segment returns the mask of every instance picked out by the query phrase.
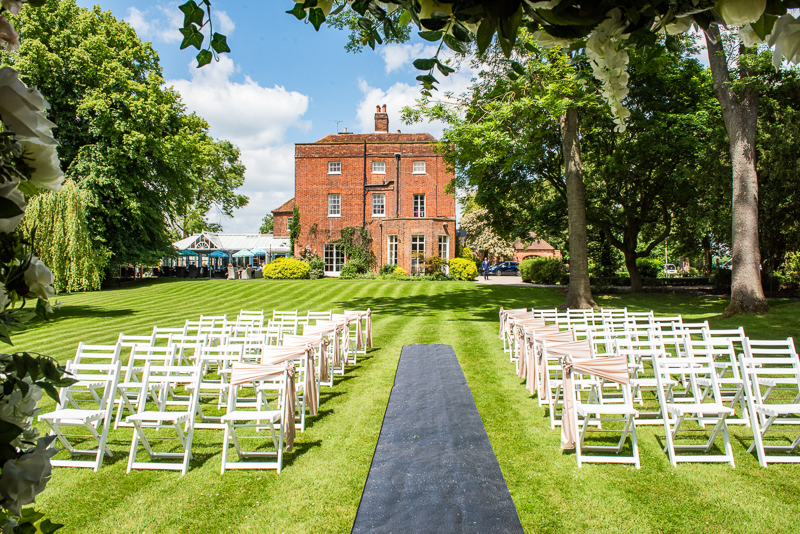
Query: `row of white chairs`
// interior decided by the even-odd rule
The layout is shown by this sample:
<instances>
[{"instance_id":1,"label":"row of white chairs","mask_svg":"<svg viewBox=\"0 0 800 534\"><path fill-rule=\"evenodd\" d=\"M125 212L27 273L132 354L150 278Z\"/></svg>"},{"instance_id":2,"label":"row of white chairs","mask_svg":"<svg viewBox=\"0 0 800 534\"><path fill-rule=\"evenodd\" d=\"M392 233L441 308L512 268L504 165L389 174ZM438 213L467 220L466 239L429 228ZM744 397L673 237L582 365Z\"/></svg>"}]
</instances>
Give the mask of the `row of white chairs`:
<instances>
[{"instance_id":1,"label":"row of white chairs","mask_svg":"<svg viewBox=\"0 0 800 534\"><path fill-rule=\"evenodd\" d=\"M792 339L759 341L749 339L742 329L714 330L706 323L685 323L680 316L665 318L656 316L650 312L634 315L623 309L614 311L564 313L551 311L502 310L500 334L521 378L526 378L532 393L536 390L540 405L547 405L552 427L561 426L565 403L576 408L568 411L573 419L568 426L581 429L574 445L578 463L600 461L633 463L639 468L636 424L662 424L665 430L665 450L671 463L718 461L734 464L727 424L743 424L753 429L754 440L747 452L756 451L760 465L765 467L770 463L799 463L800 456L792 455L800 444L800 434L787 444L765 443L766 434L790 425L800 425L800 362ZM571 389L564 391L564 361L577 362L576 369L584 363L583 357L593 360L588 367L613 361L627 368L625 384L609 381L589 372L570 372ZM620 442L613 446L587 446L584 442L589 432L609 431L603 424L611 421L622 422ZM694 421L697 427L690 430L693 435L711 426L703 443L682 444L675 441L689 421ZM659 409L645 413L642 408L646 391L651 392ZM629 437L631 441L631 457L619 455ZM612 456L584 456L583 451L614 452ZM723 454L711 454L718 438L722 440Z\"/></svg>"},{"instance_id":2,"label":"row of white chairs","mask_svg":"<svg viewBox=\"0 0 800 534\"><path fill-rule=\"evenodd\" d=\"M284 333L273 344L267 334L256 332L263 324L258 312L244 312L230 325L224 316L201 318L197 331L166 332L155 327L151 336L120 336L115 345L79 345L75 358L67 363L66 369L78 382L60 391L60 401L55 411L40 416L71 456L71 460L53 460L52 465L100 468L105 455L114 456L106 444L111 424L134 428L127 469L178 469L185 475L190 459L194 429L224 429L222 472L227 468L281 468L285 435L294 434L295 424L304 432L306 412L316 414L320 385L333 386L333 372L343 373L346 363L355 363L356 352L371 344L371 312L347 312L341 319L329 312L320 313L302 327L304 333ZM238 367L252 365L269 372L249 382L246 388L232 380ZM274 451L247 451L241 446L244 440L262 437L261 430L269 430ZM156 451L153 440L178 441L181 450ZM136 461L139 444L144 447L151 462ZM83 426L89 435L66 434L66 429ZM240 461L233 462L228 459L228 447L232 442ZM241 461L253 458L275 457L271 462ZM97 443L97 448L84 449L82 442ZM245 325L242 316L253 317L252 325ZM241 436L242 429L256 430L246 437ZM356 334L365 337L362 344L352 337ZM367 318L367 332L358 324ZM215 335L218 328L229 329L227 333ZM271 321L282 321L287 315L273 317ZM74 459L89 455L93 460ZM204 412L215 410L221 412L216 415ZM291 396L291 410L285 402ZM171 428L173 436L163 435ZM125 359L122 350L130 351Z\"/></svg>"}]
</instances>

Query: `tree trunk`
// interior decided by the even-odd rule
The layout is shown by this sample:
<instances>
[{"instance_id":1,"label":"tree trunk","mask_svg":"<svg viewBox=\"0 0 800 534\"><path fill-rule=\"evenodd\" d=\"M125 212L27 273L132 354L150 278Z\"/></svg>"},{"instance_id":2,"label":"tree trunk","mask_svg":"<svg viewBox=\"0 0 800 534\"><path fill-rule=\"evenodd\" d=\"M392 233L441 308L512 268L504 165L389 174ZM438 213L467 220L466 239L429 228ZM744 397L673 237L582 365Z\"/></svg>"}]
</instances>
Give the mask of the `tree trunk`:
<instances>
[{"instance_id":1,"label":"tree trunk","mask_svg":"<svg viewBox=\"0 0 800 534\"><path fill-rule=\"evenodd\" d=\"M635 250L631 251L623 250L626 267L630 276L631 290L630 288L631 293L641 293L643 290L642 278L640 273L636 264L637 255Z\"/></svg>"},{"instance_id":2,"label":"tree trunk","mask_svg":"<svg viewBox=\"0 0 800 534\"><path fill-rule=\"evenodd\" d=\"M722 316L726 317L741 313L766 313L769 308L761 286L758 223L758 188L755 164L755 140L759 97L757 89L751 85L745 85L737 96L731 87L731 80L718 28L712 25L706 33L709 61L712 73L714 91L720 103L724 121L729 138L731 160L733 170L732 233L733 247L731 301Z\"/></svg>"},{"instance_id":3,"label":"tree trunk","mask_svg":"<svg viewBox=\"0 0 800 534\"><path fill-rule=\"evenodd\" d=\"M703 250L704 264L703 272L707 276L711 276L712 264L711 244L710 239L708 235L704 235L701 242Z\"/></svg>"},{"instance_id":4,"label":"tree trunk","mask_svg":"<svg viewBox=\"0 0 800 534\"><path fill-rule=\"evenodd\" d=\"M560 119L560 127L565 167L566 192L568 208L568 219L570 266L570 281L566 300L561 308L581 309L598 307L592 296L588 268L588 253L586 223L585 193L582 178L582 167L578 134L578 118L577 111L572 105Z\"/></svg>"}]
</instances>

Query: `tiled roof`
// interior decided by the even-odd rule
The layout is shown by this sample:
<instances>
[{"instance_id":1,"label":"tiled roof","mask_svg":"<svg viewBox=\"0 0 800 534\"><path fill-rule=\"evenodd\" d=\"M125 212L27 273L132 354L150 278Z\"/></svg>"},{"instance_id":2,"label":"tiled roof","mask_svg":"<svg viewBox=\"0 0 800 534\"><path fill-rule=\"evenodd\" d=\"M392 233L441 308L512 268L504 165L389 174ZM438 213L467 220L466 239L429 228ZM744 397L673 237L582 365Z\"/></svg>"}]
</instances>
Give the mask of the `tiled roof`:
<instances>
[{"instance_id":1,"label":"tiled roof","mask_svg":"<svg viewBox=\"0 0 800 534\"><path fill-rule=\"evenodd\" d=\"M537 238L534 233L530 233L530 237L534 240L526 248L523 242L519 239L516 240L514 244L515 249L519 251L550 250L555 250L555 248L545 241Z\"/></svg>"},{"instance_id":2,"label":"tiled roof","mask_svg":"<svg viewBox=\"0 0 800 534\"><path fill-rule=\"evenodd\" d=\"M293 208L295 204L295 198L293 197L285 203L276 209L271 211L274 213L277 212L292 212Z\"/></svg>"}]
</instances>

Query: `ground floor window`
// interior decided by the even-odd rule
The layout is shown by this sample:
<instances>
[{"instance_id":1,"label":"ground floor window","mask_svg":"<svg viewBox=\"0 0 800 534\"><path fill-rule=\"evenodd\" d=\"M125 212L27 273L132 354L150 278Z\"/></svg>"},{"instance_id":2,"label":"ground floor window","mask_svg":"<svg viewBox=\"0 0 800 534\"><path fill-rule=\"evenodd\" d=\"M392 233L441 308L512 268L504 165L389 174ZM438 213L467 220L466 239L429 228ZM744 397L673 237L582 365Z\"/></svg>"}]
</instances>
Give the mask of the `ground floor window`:
<instances>
[{"instance_id":1,"label":"ground floor window","mask_svg":"<svg viewBox=\"0 0 800 534\"><path fill-rule=\"evenodd\" d=\"M439 235L438 238L438 255L445 261L447 261L449 257L449 236L445 235ZM449 274L448 266L445 263L442 267L442 271L446 274Z\"/></svg>"},{"instance_id":2,"label":"ground floor window","mask_svg":"<svg viewBox=\"0 0 800 534\"><path fill-rule=\"evenodd\" d=\"M332 244L326 244L324 247L324 256L325 266L324 268L325 272L340 272L345 262L345 257L344 253L338 245Z\"/></svg>"},{"instance_id":3,"label":"ground floor window","mask_svg":"<svg viewBox=\"0 0 800 534\"><path fill-rule=\"evenodd\" d=\"M425 235L411 235L411 273L416 274L424 272L425 241Z\"/></svg>"},{"instance_id":4,"label":"ground floor window","mask_svg":"<svg viewBox=\"0 0 800 534\"><path fill-rule=\"evenodd\" d=\"M388 235L387 260L387 264L398 265L398 235Z\"/></svg>"}]
</instances>

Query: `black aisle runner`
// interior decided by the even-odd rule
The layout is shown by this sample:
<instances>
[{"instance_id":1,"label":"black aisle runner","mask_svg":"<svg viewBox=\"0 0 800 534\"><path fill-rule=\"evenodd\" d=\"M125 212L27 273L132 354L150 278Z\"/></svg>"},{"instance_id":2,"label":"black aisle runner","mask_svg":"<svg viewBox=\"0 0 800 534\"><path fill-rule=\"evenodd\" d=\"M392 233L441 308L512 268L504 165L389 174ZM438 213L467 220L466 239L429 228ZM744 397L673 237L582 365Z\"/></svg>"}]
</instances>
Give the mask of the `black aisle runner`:
<instances>
[{"instance_id":1,"label":"black aisle runner","mask_svg":"<svg viewBox=\"0 0 800 534\"><path fill-rule=\"evenodd\" d=\"M452 347L447 345L408 345L403 348L380 435L353 528L353 533L522 533L523 529L471 393Z\"/></svg>"}]
</instances>

